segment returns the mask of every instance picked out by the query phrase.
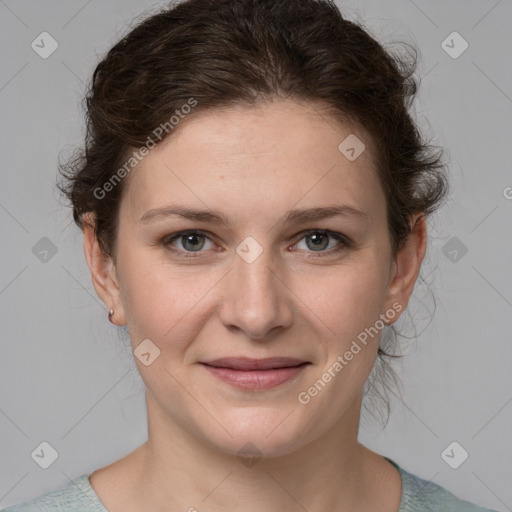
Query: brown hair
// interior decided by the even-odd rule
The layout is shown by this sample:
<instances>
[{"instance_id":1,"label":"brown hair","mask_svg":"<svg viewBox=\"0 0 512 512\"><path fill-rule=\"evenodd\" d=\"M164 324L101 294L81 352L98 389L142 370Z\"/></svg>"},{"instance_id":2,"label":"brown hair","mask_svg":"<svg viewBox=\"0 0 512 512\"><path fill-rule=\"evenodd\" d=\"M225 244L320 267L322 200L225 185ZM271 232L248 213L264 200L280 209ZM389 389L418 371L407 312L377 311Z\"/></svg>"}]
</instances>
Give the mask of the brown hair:
<instances>
[{"instance_id":1,"label":"brown hair","mask_svg":"<svg viewBox=\"0 0 512 512\"><path fill-rule=\"evenodd\" d=\"M355 125L368 134L376 149L375 159L379 178L387 198L388 226L394 256L411 231L410 221L413 214L423 212L428 215L440 205L448 190L442 150L425 142L408 112L417 90L417 83L413 76L417 61L417 50L404 43L411 53L401 55L388 52L362 26L343 18L333 0L186 0L144 19L114 46L96 68L86 98L87 131L84 149L60 167L63 180L58 186L72 205L75 223L83 229L83 213L94 212L96 235L103 250L115 260L118 211L126 180L121 180L99 199L96 193L131 156L134 149L144 146L158 128L193 98L197 104L186 120L210 109L244 105L282 98L322 105L332 118ZM392 357L381 345L378 355Z\"/></svg>"}]
</instances>

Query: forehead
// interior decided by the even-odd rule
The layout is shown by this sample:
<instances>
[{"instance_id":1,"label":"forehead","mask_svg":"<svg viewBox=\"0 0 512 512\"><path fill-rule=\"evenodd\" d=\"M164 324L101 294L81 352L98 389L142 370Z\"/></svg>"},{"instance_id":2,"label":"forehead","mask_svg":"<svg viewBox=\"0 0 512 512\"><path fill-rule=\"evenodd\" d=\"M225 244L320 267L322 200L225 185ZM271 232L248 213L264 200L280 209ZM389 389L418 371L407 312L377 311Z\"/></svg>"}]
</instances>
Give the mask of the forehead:
<instances>
[{"instance_id":1,"label":"forehead","mask_svg":"<svg viewBox=\"0 0 512 512\"><path fill-rule=\"evenodd\" d=\"M240 106L201 112L184 119L178 130L150 151L132 171L124 193L123 203L130 214L139 218L147 209L162 206L179 198L197 206L238 210L260 208L264 205L275 210L289 209L300 201L300 206L318 206L318 202L341 202L377 212L384 198L376 172L373 142L363 130L336 120L316 105L286 101L275 101L250 107Z\"/></svg>"}]
</instances>

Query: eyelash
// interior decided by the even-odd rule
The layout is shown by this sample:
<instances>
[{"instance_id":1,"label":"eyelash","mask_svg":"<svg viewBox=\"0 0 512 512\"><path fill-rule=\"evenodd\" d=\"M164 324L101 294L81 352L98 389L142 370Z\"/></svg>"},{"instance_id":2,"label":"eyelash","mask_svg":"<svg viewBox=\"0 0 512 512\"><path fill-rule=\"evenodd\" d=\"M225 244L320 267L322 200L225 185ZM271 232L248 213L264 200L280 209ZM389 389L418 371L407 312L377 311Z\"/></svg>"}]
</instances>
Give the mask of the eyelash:
<instances>
[{"instance_id":1,"label":"eyelash","mask_svg":"<svg viewBox=\"0 0 512 512\"><path fill-rule=\"evenodd\" d=\"M341 252L342 250L351 248L353 244L349 238L339 233L328 230L320 229L313 229L301 233L301 236L294 245L298 243L303 239L313 234L320 234L327 235L340 243L335 247L325 251L318 251L318 255L306 256L309 258L319 258L336 253ZM187 235L201 235L213 242L210 236L205 232L201 230L185 230L167 236L162 240L162 245L183 258L198 258L203 251L185 251L173 248L171 244L176 240ZM313 253L317 251L308 251Z\"/></svg>"}]
</instances>

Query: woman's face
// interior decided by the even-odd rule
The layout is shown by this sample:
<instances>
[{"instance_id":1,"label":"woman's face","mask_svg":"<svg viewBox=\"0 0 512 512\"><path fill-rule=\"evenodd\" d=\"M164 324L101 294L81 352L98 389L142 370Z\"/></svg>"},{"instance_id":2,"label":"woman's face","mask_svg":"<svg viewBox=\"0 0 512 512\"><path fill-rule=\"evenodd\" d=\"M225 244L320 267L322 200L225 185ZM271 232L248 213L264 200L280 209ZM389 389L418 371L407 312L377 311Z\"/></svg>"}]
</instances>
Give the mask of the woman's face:
<instances>
[{"instance_id":1,"label":"woman's face","mask_svg":"<svg viewBox=\"0 0 512 512\"><path fill-rule=\"evenodd\" d=\"M150 427L162 431L178 428L229 453L236 453L249 441L263 454L276 455L290 452L357 417L363 386L375 361L383 323L393 323L407 304L423 254L417 247L408 252L398 266L392 258L388 232L385 197L377 176L371 142L364 134L334 122L307 105L282 101L251 108L236 108L208 113L189 120L140 162L129 177L120 208L117 265L104 286L96 288L120 324L127 322L138 368L146 386ZM289 362L273 361L274 369L249 370L244 359L294 358ZM240 359L216 362L220 358Z\"/></svg>"}]
</instances>

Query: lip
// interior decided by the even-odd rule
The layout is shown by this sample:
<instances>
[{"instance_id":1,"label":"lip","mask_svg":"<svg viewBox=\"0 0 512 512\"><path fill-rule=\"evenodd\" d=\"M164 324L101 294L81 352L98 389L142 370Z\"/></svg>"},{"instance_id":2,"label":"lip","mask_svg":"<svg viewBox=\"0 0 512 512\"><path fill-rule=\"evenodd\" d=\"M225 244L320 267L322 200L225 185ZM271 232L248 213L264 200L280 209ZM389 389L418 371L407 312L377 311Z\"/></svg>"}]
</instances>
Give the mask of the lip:
<instances>
[{"instance_id":1,"label":"lip","mask_svg":"<svg viewBox=\"0 0 512 512\"><path fill-rule=\"evenodd\" d=\"M221 358L201 363L213 376L231 385L241 389L250 390L261 390L274 388L293 378L301 372L310 364L309 362L293 358L283 357L276 357L261 359L255 359L243 357L229 358Z\"/></svg>"},{"instance_id":2,"label":"lip","mask_svg":"<svg viewBox=\"0 0 512 512\"><path fill-rule=\"evenodd\" d=\"M306 362L306 361L294 358L286 357L275 357L259 359L246 357L225 357L207 361L203 363L209 366L220 368L228 368L236 370L266 370L270 369L294 367Z\"/></svg>"}]
</instances>

